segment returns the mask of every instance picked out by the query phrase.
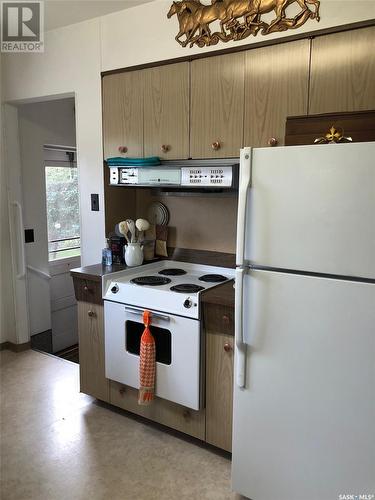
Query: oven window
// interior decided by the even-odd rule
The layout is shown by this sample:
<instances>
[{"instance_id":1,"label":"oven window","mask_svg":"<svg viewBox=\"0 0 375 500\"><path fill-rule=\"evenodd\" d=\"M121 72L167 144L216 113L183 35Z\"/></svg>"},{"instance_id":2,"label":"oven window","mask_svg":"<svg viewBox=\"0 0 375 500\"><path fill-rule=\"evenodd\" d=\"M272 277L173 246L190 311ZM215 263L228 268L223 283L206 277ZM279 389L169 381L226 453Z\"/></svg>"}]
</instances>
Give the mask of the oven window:
<instances>
[{"instance_id":1,"label":"oven window","mask_svg":"<svg viewBox=\"0 0 375 500\"><path fill-rule=\"evenodd\" d=\"M169 330L151 325L150 330L155 340L156 350L156 360L157 362L169 365L171 364L171 333ZM126 351L132 354L139 355L140 351L140 342L141 336L144 330L144 324L128 320L125 324L125 335Z\"/></svg>"}]
</instances>

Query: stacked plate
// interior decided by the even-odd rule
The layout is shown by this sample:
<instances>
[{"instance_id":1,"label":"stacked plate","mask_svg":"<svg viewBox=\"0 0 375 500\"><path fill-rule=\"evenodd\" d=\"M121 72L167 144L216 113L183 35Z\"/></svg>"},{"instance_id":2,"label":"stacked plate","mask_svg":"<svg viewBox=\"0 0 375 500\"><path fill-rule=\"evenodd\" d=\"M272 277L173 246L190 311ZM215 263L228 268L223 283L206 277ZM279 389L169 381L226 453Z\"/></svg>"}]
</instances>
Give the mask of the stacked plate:
<instances>
[{"instance_id":1,"label":"stacked plate","mask_svg":"<svg viewBox=\"0 0 375 500\"><path fill-rule=\"evenodd\" d=\"M154 202L149 206L148 211L148 221L152 224L163 225L167 225L169 221L169 212L167 207L161 203L159 202Z\"/></svg>"}]
</instances>

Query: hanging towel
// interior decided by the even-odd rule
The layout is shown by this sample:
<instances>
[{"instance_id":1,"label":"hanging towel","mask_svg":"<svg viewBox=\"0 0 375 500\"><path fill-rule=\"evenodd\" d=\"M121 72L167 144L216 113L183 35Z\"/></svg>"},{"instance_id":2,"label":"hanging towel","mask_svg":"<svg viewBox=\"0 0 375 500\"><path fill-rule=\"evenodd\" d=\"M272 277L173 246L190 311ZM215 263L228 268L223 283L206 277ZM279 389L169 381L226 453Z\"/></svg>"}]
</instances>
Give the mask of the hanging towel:
<instances>
[{"instance_id":1,"label":"hanging towel","mask_svg":"<svg viewBox=\"0 0 375 500\"><path fill-rule=\"evenodd\" d=\"M143 321L145 328L140 340L140 364L139 368L140 384L138 402L139 405L147 405L151 403L154 398L156 363L156 354L155 341L149 328L151 321L151 312L146 310L143 312Z\"/></svg>"}]
</instances>

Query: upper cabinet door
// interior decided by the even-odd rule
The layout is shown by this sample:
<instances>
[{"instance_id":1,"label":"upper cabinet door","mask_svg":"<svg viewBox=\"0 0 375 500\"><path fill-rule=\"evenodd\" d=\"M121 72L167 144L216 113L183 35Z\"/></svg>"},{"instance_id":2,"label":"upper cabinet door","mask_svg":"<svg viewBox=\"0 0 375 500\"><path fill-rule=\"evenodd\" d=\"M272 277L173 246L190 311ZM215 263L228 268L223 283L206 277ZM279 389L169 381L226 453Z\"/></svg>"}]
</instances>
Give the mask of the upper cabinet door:
<instances>
[{"instance_id":1,"label":"upper cabinet door","mask_svg":"<svg viewBox=\"0 0 375 500\"><path fill-rule=\"evenodd\" d=\"M104 77L102 83L103 107L103 130L104 158L116 156L120 156L119 147L128 148L122 156L136 157L143 156L143 75L141 71L128 72L110 75Z\"/></svg>"},{"instance_id":2,"label":"upper cabinet door","mask_svg":"<svg viewBox=\"0 0 375 500\"><path fill-rule=\"evenodd\" d=\"M240 148L242 147L243 129L244 83L244 53L238 53L191 61L191 120L190 153L192 158L229 157L238 157Z\"/></svg>"},{"instance_id":3,"label":"upper cabinet door","mask_svg":"<svg viewBox=\"0 0 375 500\"><path fill-rule=\"evenodd\" d=\"M310 99L310 114L333 112L342 112L375 109L375 58L374 54L375 40L375 27L366 28L318 37L312 40L311 84Z\"/></svg>"},{"instance_id":4,"label":"upper cabinet door","mask_svg":"<svg viewBox=\"0 0 375 500\"><path fill-rule=\"evenodd\" d=\"M286 116L303 115L307 113L310 45L309 39L246 51L245 59L245 107L244 130L244 146L263 147L269 145L284 145Z\"/></svg>"},{"instance_id":5,"label":"upper cabinet door","mask_svg":"<svg viewBox=\"0 0 375 500\"><path fill-rule=\"evenodd\" d=\"M185 159L189 157L189 62L184 62L144 70L144 144L145 156L158 156L164 159Z\"/></svg>"}]
</instances>

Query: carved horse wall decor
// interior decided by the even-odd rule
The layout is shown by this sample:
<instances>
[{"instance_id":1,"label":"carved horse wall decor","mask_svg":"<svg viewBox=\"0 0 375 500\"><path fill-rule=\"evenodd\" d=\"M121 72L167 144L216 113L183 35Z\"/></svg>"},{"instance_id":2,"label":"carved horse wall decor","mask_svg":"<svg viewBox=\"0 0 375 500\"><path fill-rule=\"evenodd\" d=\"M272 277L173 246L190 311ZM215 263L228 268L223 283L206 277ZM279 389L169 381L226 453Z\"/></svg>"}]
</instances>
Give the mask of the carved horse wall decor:
<instances>
[{"instance_id":1,"label":"carved horse wall decor","mask_svg":"<svg viewBox=\"0 0 375 500\"><path fill-rule=\"evenodd\" d=\"M181 0L173 2L167 15L168 19L177 14L179 25L179 31L175 39L184 47L190 44L190 48L195 44L201 47L216 44L220 41L239 40L251 35L256 36L259 30L264 35L279 31L298 28L310 19L320 20L320 0L211 0L211 4L206 5L197 0ZM302 9L298 14L291 18L286 18L286 10L288 6L295 3ZM276 16L269 24L262 20L262 15L267 14L273 11ZM215 21L219 21L220 31L212 32L210 26ZM309 5L313 6L314 10L309 9ZM184 35L185 39L181 40Z\"/></svg>"}]
</instances>

